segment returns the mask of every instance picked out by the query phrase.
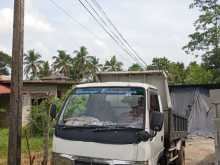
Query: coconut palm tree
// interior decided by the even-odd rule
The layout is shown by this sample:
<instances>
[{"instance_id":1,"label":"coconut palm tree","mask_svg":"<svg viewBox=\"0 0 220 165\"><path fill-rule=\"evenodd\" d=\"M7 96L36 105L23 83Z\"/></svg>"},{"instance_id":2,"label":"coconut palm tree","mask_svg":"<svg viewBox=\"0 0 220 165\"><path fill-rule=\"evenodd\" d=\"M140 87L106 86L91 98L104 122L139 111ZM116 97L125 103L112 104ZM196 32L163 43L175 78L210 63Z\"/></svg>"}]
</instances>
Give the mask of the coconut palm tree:
<instances>
[{"instance_id":1,"label":"coconut palm tree","mask_svg":"<svg viewBox=\"0 0 220 165\"><path fill-rule=\"evenodd\" d=\"M99 59L96 57L92 56L88 56L87 67L89 68L87 69L89 78L87 78L93 80L91 81L95 81L97 80L97 76L96 73L102 70L103 66L103 65L99 63Z\"/></svg>"},{"instance_id":2,"label":"coconut palm tree","mask_svg":"<svg viewBox=\"0 0 220 165\"><path fill-rule=\"evenodd\" d=\"M74 52L76 55L73 60L73 69L72 67L73 79L75 79L77 81L81 81L89 71L88 70L89 67L88 67L90 64L90 60L91 56L88 56L88 52L86 47L82 46L79 51L77 50L74 51Z\"/></svg>"},{"instance_id":3,"label":"coconut palm tree","mask_svg":"<svg viewBox=\"0 0 220 165\"><path fill-rule=\"evenodd\" d=\"M69 77L70 75L70 71L71 67L72 59L69 54L68 54L63 50L58 50L57 53L58 51L58 56L53 56L53 60L54 60L53 64L52 64L54 71L62 74L65 76Z\"/></svg>"},{"instance_id":4,"label":"coconut palm tree","mask_svg":"<svg viewBox=\"0 0 220 165\"><path fill-rule=\"evenodd\" d=\"M0 74L7 75L9 75L9 70L11 66L11 56L10 56L7 54L1 51L0 52Z\"/></svg>"},{"instance_id":5,"label":"coconut palm tree","mask_svg":"<svg viewBox=\"0 0 220 165\"><path fill-rule=\"evenodd\" d=\"M24 72L27 78L27 79L34 80L32 79L37 79L38 77L38 73L40 69L40 65L41 65L43 61L41 60L39 59L41 59L41 55L33 49L31 50L30 50L26 53L24 55L24 66L25 64Z\"/></svg>"},{"instance_id":6,"label":"coconut palm tree","mask_svg":"<svg viewBox=\"0 0 220 165\"><path fill-rule=\"evenodd\" d=\"M136 64L132 64L128 69L128 71L143 71L143 69L139 64L135 63Z\"/></svg>"},{"instance_id":7,"label":"coconut palm tree","mask_svg":"<svg viewBox=\"0 0 220 165\"><path fill-rule=\"evenodd\" d=\"M78 82L82 81L92 81L96 80L96 72L100 71L102 67L103 66L99 63L99 59L93 56L89 56L89 54L86 47L82 46L79 50L76 50L73 52L77 55L73 58L73 63L71 71L71 78Z\"/></svg>"},{"instance_id":8,"label":"coconut palm tree","mask_svg":"<svg viewBox=\"0 0 220 165\"><path fill-rule=\"evenodd\" d=\"M38 77L42 77L40 78L50 76L52 72L48 61L43 61L40 67L40 70L38 75L40 76Z\"/></svg>"},{"instance_id":9,"label":"coconut palm tree","mask_svg":"<svg viewBox=\"0 0 220 165\"><path fill-rule=\"evenodd\" d=\"M106 71L122 71L122 69L123 63L118 61L117 62L116 56L112 56L110 60L105 62L103 70Z\"/></svg>"}]
</instances>

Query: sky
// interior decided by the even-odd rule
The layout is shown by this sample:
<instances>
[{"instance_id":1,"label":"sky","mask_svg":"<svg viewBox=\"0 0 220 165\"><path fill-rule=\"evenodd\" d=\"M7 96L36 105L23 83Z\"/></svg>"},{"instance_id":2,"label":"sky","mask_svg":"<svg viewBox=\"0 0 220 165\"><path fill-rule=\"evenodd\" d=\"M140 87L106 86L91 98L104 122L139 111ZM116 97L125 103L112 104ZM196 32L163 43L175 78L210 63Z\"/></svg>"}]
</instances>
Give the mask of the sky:
<instances>
[{"instance_id":1,"label":"sky","mask_svg":"<svg viewBox=\"0 0 220 165\"><path fill-rule=\"evenodd\" d=\"M187 65L191 61L200 60L190 55L185 54L182 48L189 40L188 35L194 31L193 24L199 13L195 10L189 10L189 4L193 1L190 0L116 0L97 0L115 25L127 40L147 64L150 64L153 57L166 57L173 61L183 62ZM74 50L78 50L80 46L84 45L88 48L89 54L98 57L103 62L114 55L127 66L135 62L108 36L85 10L80 4L78 0L53 0L68 12L72 16L73 20L67 16L61 11L56 8L50 0L25 0L25 23L24 46L24 51L34 49L41 54L43 59L52 63L52 57L56 55L58 49L65 50L74 57ZM1 0L0 5L0 49L11 54L12 38L13 8L13 0ZM79 25L77 22L80 22L86 29Z\"/></svg>"}]
</instances>

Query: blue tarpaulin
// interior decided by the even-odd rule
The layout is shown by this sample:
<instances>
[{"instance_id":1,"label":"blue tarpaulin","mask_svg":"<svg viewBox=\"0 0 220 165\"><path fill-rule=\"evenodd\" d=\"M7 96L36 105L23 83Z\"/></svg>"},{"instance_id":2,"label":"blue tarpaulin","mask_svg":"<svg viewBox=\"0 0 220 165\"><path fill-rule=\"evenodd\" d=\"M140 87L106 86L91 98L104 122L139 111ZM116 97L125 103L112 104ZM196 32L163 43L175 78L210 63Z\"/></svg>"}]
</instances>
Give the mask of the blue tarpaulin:
<instances>
[{"instance_id":1,"label":"blue tarpaulin","mask_svg":"<svg viewBox=\"0 0 220 165\"><path fill-rule=\"evenodd\" d=\"M196 135L208 137L214 137L214 132L213 116L212 105L210 104L209 93L209 88L205 86L197 86L193 85L195 86L174 86L170 87L172 106L173 104L173 111L178 114L188 117L188 134L191 135Z\"/></svg>"}]
</instances>

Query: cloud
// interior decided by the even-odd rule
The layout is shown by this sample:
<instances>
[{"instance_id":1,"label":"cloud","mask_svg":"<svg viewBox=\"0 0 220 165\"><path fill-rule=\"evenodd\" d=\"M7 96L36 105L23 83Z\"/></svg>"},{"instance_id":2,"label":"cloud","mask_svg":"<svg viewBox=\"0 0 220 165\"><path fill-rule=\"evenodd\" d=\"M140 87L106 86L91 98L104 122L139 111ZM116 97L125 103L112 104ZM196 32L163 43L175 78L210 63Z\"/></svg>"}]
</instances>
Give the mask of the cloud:
<instances>
[{"instance_id":1,"label":"cloud","mask_svg":"<svg viewBox=\"0 0 220 165\"><path fill-rule=\"evenodd\" d=\"M41 17L36 15L32 15L31 13L25 13L25 29L29 31L36 32L50 32L54 31L54 29L45 19ZM13 10L10 8L2 8L4 9L0 9L0 18L1 22L0 27L0 33L6 33L12 30L13 18Z\"/></svg>"},{"instance_id":2,"label":"cloud","mask_svg":"<svg viewBox=\"0 0 220 165\"><path fill-rule=\"evenodd\" d=\"M50 32L54 31L54 28L46 21L42 19L39 18L41 17L32 16L34 15L27 14L25 17L25 24L26 28L33 30L31 31L44 32Z\"/></svg>"},{"instance_id":3,"label":"cloud","mask_svg":"<svg viewBox=\"0 0 220 165\"><path fill-rule=\"evenodd\" d=\"M156 0L122 0L100 1L99 2L118 29L146 62L150 63L153 57L161 57L165 56L171 60L180 61L187 63L194 59L190 56L186 56L181 47L188 41L187 35L193 31L193 22L198 15L194 11L188 9L188 6L191 2L191 0L180 1L174 0L154 1ZM43 59L51 60L51 57L56 54L56 49L63 49L71 53L82 45L86 46L90 54L98 57L103 62L111 56L114 55L127 66L135 62L116 44L109 37L84 10L77 1L62 0L64 1L55 0L75 18L95 34L95 36L80 26L54 7L49 1L39 0L26 0L25 13L25 38L24 45L25 51L34 48L42 54ZM13 4L6 0L3 0L3 3L0 3L0 49L11 50L12 30L12 23L13 13L12 6Z\"/></svg>"},{"instance_id":4,"label":"cloud","mask_svg":"<svg viewBox=\"0 0 220 165\"><path fill-rule=\"evenodd\" d=\"M97 45L101 47L105 47L105 43L102 41L97 39L93 41L97 44Z\"/></svg>"},{"instance_id":5,"label":"cloud","mask_svg":"<svg viewBox=\"0 0 220 165\"><path fill-rule=\"evenodd\" d=\"M3 33L8 31L12 29L13 12L12 9L8 8L4 8L0 10L0 18L1 22L0 27L0 33Z\"/></svg>"},{"instance_id":6,"label":"cloud","mask_svg":"<svg viewBox=\"0 0 220 165\"><path fill-rule=\"evenodd\" d=\"M10 52L9 51L5 46L1 45L0 46L0 51L6 52Z\"/></svg>"}]
</instances>

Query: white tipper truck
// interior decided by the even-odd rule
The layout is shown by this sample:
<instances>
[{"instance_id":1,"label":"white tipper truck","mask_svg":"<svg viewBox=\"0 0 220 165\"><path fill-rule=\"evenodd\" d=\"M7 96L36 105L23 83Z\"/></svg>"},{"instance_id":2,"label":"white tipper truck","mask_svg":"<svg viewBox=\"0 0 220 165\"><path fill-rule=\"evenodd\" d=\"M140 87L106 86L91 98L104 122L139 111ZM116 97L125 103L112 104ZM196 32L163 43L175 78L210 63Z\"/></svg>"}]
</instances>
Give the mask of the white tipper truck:
<instances>
[{"instance_id":1,"label":"white tipper truck","mask_svg":"<svg viewBox=\"0 0 220 165\"><path fill-rule=\"evenodd\" d=\"M181 165L185 164L185 154L184 150L185 144L187 125L187 120L184 116L180 116L173 111L169 92L166 73L162 71L145 71L141 72L103 72L96 74L100 82L76 85L65 102L60 113L57 115L53 107L50 113L53 118L57 116L57 121L55 128L55 133L53 139L53 150L52 163L55 165L157 165L174 164Z\"/></svg>"}]
</instances>

